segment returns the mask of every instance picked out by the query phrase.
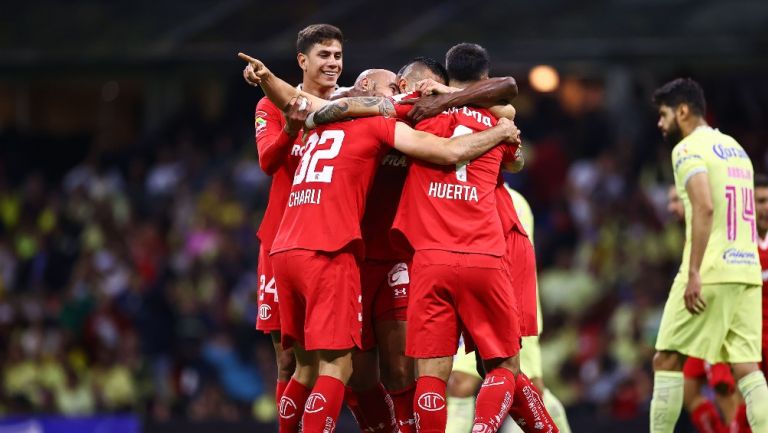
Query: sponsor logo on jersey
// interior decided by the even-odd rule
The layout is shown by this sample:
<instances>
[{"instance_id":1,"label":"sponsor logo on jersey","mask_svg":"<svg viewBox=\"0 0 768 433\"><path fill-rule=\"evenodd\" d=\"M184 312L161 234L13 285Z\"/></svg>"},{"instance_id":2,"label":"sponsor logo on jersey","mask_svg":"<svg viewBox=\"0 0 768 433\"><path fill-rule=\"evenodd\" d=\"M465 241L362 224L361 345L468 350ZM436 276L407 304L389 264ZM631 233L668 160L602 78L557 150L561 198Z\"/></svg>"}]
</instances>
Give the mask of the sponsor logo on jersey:
<instances>
[{"instance_id":1,"label":"sponsor logo on jersey","mask_svg":"<svg viewBox=\"0 0 768 433\"><path fill-rule=\"evenodd\" d=\"M749 180L753 180L753 174L751 170L743 168L737 167L728 167L728 177L738 179Z\"/></svg>"},{"instance_id":2,"label":"sponsor logo on jersey","mask_svg":"<svg viewBox=\"0 0 768 433\"><path fill-rule=\"evenodd\" d=\"M728 147L721 144L716 144L711 148L716 156L721 159L726 160L733 158L749 159L749 157L744 149L739 147L733 146Z\"/></svg>"},{"instance_id":3,"label":"sponsor logo on jersey","mask_svg":"<svg viewBox=\"0 0 768 433\"><path fill-rule=\"evenodd\" d=\"M311 393L306 402L305 408L305 412L310 413L316 413L324 409L324 406L327 402L326 398L322 394L318 393Z\"/></svg>"},{"instance_id":4,"label":"sponsor logo on jersey","mask_svg":"<svg viewBox=\"0 0 768 433\"><path fill-rule=\"evenodd\" d=\"M392 269L388 272L388 283L390 287L401 285L409 284L409 279L408 268L406 264L401 262L394 265Z\"/></svg>"},{"instance_id":5,"label":"sponsor logo on jersey","mask_svg":"<svg viewBox=\"0 0 768 433\"><path fill-rule=\"evenodd\" d=\"M745 251L734 248L730 248L724 251L722 258L727 264L748 265L758 265L759 263L756 253L751 251Z\"/></svg>"},{"instance_id":6,"label":"sponsor logo on jersey","mask_svg":"<svg viewBox=\"0 0 768 433\"><path fill-rule=\"evenodd\" d=\"M297 407L295 403L291 398L283 396L280 401L279 410L279 414L281 418L289 419L295 416L297 412Z\"/></svg>"},{"instance_id":7,"label":"sponsor logo on jersey","mask_svg":"<svg viewBox=\"0 0 768 433\"><path fill-rule=\"evenodd\" d=\"M266 304L262 304L259 308L259 319L262 320L266 320L270 319L272 315L271 312L271 308L270 306Z\"/></svg>"},{"instance_id":8,"label":"sponsor logo on jersey","mask_svg":"<svg viewBox=\"0 0 768 433\"><path fill-rule=\"evenodd\" d=\"M445 406L445 401L444 397L437 393L433 392L427 392L418 397L418 405L421 409L432 412L442 410Z\"/></svg>"},{"instance_id":9,"label":"sponsor logo on jersey","mask_svg":"<svg viewBox=\"0 0 768 433\"><path fill-rule=\"evenodd\" d=\"M406 168L408 167L408 158L404 155L398 152L390 152L384 156L381 162L381 166L399 167Z\"/></svg>"}]
</instances>

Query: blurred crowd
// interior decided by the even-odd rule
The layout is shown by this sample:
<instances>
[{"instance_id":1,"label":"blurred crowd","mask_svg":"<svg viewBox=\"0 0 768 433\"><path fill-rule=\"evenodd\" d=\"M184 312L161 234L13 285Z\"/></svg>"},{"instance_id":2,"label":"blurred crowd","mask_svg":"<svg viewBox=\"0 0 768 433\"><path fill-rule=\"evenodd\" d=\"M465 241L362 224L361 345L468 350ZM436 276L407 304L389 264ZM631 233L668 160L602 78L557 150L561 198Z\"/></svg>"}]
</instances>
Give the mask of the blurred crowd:
<instances>
[{"instance_id":1,"label":"blurred crowd","mask_svg":"<svg viewBox=\"0 0 768 433\"><path fill-rule=\"evenodd\" d=\"M258 241L255 236L268 197L269 179L259 168L248 121L234 129L205 127L194 119L184 119L156 131L136 146L116 152L93 147L84 159L57 178L39 169L12 178L4 168L14 163L7 153L0 167L0 348L0 414L57 413L69 416L129 411L160 421L176 417L198 420L274 419L274 360L269 339L254 330ZM518 122L525 138L526 170L507 179L531 201L535 216L540 289L545 321L542 339L545 381L572 412L628 420L644 415L652 387L650 363L662 307L681 256L684 232L680 223L666 209L666 190L671 181L670 146L663 145L648 97L653 86L636 84L616 103L607 84L599 79L565 79L557 92L545 95L523 91L517 102ZM752 116L735 114L727 97L710 93L711 122L742 141L758 171L763 170L767 129ZM706 90L717 84L703 82Z\"/></svg>"}]
</instances>

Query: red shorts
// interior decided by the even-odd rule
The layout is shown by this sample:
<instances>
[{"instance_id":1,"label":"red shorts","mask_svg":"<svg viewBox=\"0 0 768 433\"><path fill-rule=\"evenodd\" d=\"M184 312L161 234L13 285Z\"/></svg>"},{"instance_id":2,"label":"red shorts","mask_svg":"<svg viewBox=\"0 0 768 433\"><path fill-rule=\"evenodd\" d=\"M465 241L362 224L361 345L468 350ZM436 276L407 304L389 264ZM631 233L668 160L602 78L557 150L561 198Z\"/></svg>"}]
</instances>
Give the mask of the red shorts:
<instances>
[{"instance_id":1,"label":"red shorts","mask_svg":"<svg viewBox=\"0 0 768 433\"><path fill-rule=\"evenodd\" d=\"M507 253L504 258L511 277L513 291L520 315L519 320L521 336L538 336L537 307L537 286L535 253L529 238L516 230L512 230L507 236Z\"/></svg>"},{"instance_id":2,"label":"red shorts","mask_svg":"<svg viewBox=\"0 0 768 433\"><path fill-rule=\"evenodd\" d=\"M361 318L362 314L359 269L354 254L348 251L330 253L296 249L277 253L271 256L276 278L282 313L281 318L282 344L284 348L290 348L294 342L298 342L307 350L335 350L348 349L361 346Z\"/></svg>"},{"instance_id":3,"label":"red shorts","mask_svg":"<svg viewBox=\"0 0 768 433\"><path fill-rule=\"evenodd\" d=\"M735 392L735 381L729 365L725 363L720 363L712 365L701 359L692 357L688 357L684 365L683 370L684 377L690 379L706 379L710 387L714 388L719 386L723 386L727 387L727 394Z\"/></svg>"},{"instance_id":4,"label":"red shorts","mask_svg":"<svg viewBox=\"0 0 768 433\"><path fill-rule=\"evenodd\" d=\"M453 356L457 350L460 331L464 331L475 343L482 359L505 358L517 355L520 349L520 339L517 308L513 297L509 291L509 276L502 258L479 254L465 254L434 250L416 251L413 260L411 276L412 280L407 319L406 355L417 358L427 358Z\"/></svg>"},{"instance_id":5,"label":"red shorts","mask_svg":"<svg viewBox=\"0 0 768 433\"><path fill-rule=\"evenodd\" d=\"M280 318L278 301L279 297L277 292L272 264L271 258L262 246L259 250L258 266L257 270L259 285L257 306L258 304L258 316L256 322L256 329L268 333L275 331L280 331Z\"/></svg>"},{"instance_id":6,"label":"red shorts","mask_svg":"<svg viewBox=\"0 0 768 433\"><path fill-rule=\"evenodd\" d=\"M360 265L360 273L362 297L363 319L362 342L362 350L369 350L376 346L376 339L374 329L374 323L384 321L405 321L408 302L408 294L410 287L409 269L406 263L398 261L389 261L367 260Z\"/></svg>"}]
</instances>

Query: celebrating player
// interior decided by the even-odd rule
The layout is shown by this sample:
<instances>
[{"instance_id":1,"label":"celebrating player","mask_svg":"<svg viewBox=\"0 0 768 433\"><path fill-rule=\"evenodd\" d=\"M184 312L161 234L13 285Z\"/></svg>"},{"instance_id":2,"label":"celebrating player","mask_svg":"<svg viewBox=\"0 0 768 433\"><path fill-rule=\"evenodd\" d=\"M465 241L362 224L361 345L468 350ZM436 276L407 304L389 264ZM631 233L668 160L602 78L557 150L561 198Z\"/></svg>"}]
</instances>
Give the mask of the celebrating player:
<instances>
[{"instance_id":1,"label":"celebrating player","mask_svg":"<svg viewBox=\"0 0 768 433\"><path fill-rule=\"evenodd\" d=\"M294 172L301 157L301 142L298 134L302 127L306 115L292 106L284 118L282 110L265 96L257 104L255 114L255 133L260 165L264 172L272 176L268 205L257 235L260 241L258 268L259 284L257 329L270 334L275 348L278 370L278 378L275 396L278 407L282 395L295 368L295 362L291 348L283 351L280 341L280 317L277 291L269 253L287 203ZM302 87L305 92L322 97L330 97L336 86L336 82L342 70L342 47L343 35L338 28L325 24L309 25L299 32L297 40L297 61L303 72ZM247 80L249 73L247 66L243 73Z\"/></svg>"},{"instance_id":2,"label":"celebrating player","mask_svg":"<svg viewBox=\"0 0 768 433\"><path fill-rule=\"evenodd\" d=\"M744 149L732 138L708 126L704 119L705 101L701 87L692 79L675 79L655 91L653 99L659 110L658 126L667 142L674 145L672 160L676 189L685 207L686 241L680 269L674 281L662 316L654 360L654 387L650 415L650 432L655 433L672 433L683 404L683 366L686 356L695 356L711 363L726 362L730 364L739 389L746 402L749 424L754 432L768 433L768 385L757 364L761 360L760 339L760 268L756 243L755 208L752 164Z\"/></svg>"}]
</instances>

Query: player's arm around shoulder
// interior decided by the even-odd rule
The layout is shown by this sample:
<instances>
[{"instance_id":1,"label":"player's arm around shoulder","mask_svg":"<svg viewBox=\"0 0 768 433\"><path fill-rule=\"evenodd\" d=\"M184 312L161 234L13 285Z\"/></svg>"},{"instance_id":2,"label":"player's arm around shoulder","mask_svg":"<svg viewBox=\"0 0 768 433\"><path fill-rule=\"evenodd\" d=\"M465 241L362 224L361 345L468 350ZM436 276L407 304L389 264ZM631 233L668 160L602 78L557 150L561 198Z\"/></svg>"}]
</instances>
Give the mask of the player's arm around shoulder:
<instances>
[{"instance_id":1,"label":"player's arm around shoulder","mask_svg":"<svg viewBox=\"0 0 768 433\"><path fill-rule=\"evenodd\" d=\"M414 158L441 165L452 165L474 159L501 142L507 141L519 144L519 131L513 122L503 119L495 126L484 131L450 138L441 137L422 131L418 131L401 122L397 123L395 127L394 147L401 152Z\"/></svg>"},{"instance_id":2,"label":"player's arm around shoulder","mask_svg":"<svg viewBox=\"0 0 768 433\"><path fill-rule=\"evenodd\" d=\"M318 125L340 121L350 118L367 117L380 115L390 117L396 116L394 104L391 99L383 97L346 97L331 102L309 115L304 125L309 129L312 129Z\"/></svg>"}]
</instances>

